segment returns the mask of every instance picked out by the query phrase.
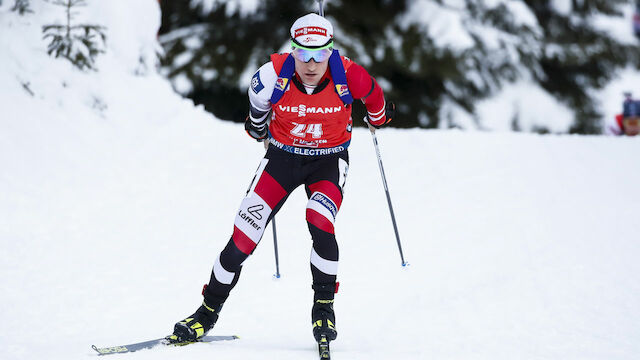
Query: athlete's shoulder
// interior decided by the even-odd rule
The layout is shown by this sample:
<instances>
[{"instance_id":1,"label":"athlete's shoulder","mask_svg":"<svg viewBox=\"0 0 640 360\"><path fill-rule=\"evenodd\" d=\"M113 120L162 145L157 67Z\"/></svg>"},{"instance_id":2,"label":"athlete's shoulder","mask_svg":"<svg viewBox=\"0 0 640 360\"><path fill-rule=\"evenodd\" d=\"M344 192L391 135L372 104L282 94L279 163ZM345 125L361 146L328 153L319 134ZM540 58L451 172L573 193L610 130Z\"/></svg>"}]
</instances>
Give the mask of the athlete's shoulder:
<instances>
[{"instance_id":1,"label":"athlete's shoulder","mask_svg":"<svg viewBox=\"0 0 640 360\"><path fill-rule=\"evenodd\" d=\"M366 94L370 90L371 86L371 77L366 69L360 65L352 61L350 61L349 65L345 67L347 81L348 87L352 90L362 87ZM356 90L356 94L361 91Z\"/></svg>"},{"instance_id":2,"label":"athlete's shoulder","mask_svg":"<svg viewBox=\"0 0 640 360\"><path fill-rule=\"evenodd\" d=\"M289 53L275 53L270 56L270 59L273 67L276 74L279 74L285 62L289 55Z\"/></svg>"},{"instance_id":3,"label":"athlete's shoulder","mask_svg":"<svg viewBox=\"0 0 640 360\"><path fill-rule=\"evenodd\" d=\"M275 83L277 76L272 62L268 62L261 66L254 74L251 80L251 84L250 86L253 93L259 94L265 91L271 92Z\"/></svg>"},{"instance_id":4,"label":"athlete's shoulder","mask_svg":"<svg viewBox=\"0 0 640 360\"><path fill-rule=\"evenodd\" d=\"M357 65L355 62L348 57L344 56L341 55L341 59L345 70L346 72L352 65L356 64Z\"/></svg>"}]
</instances>

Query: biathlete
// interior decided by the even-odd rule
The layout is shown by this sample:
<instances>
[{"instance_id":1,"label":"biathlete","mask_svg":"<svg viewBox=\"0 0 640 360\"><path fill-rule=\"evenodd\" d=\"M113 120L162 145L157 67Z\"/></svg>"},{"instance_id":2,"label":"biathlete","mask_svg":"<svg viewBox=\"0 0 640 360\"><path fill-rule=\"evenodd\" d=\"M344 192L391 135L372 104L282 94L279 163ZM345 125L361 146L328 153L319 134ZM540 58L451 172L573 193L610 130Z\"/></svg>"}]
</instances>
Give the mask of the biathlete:
<instances>
[{"instance_id":1,"label":"biathlete","mask_svg":"<svg viewBox=\"0 0 640 360\"><path fill-rule=\"evenodd\" d=\"M268 140L269 145L237 214L231 239L215 261L209 283L203 288L203 304L191 315L175 324L174 332L168 339L176 341L193 341L205 335L215 325L222 307L239 278L243 263L255 249L269 223L294 189L303 184L308 196L306 219L313 243L310 260L314 294L312 310L313 335L319 342L323 335L329 341L337 337L335 314L333 309L334 295L338 290L337 276L339 255L334 226L342 202L349 161L347 149L351 138L352 123L351 114L353 99L362 100L367 110L366 122L377 129L392 120L393 104L386 105L382 89L363 67L341 55L334 49L333 28L329 21L317 14L309 14L296 20L291 28L291 53L271 54L271 61L260 67L253 77L249 90L250 114L245 123L245 130L253 138L259 141Z\"/></svg>"}]
</instances>

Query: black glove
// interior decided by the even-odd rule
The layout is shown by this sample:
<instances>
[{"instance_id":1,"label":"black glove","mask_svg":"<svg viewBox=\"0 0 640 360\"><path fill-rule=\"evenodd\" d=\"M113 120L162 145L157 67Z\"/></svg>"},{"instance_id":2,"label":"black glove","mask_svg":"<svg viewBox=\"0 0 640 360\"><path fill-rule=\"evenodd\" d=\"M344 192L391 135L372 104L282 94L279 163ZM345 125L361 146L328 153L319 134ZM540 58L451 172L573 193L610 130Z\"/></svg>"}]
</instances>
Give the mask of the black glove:
<instances>
[{"instance_id":1,"label":"black glove","mask_svg":"<svg viewBox=\"0 0 640 360\"><path fill-rule=\"evenodd\" d=\"M259 142L261 142L267 138L268 132L268 128L266 124L266 123L260 128L256 127L253 123L249 117L247 117L245 121L245 129L248 135L254 139Z\"/></svg>"},{"instance_id":2,"label":"black glove","mask_svg":"<svg viewBox=\"0 0 640 360\"><path fill-rule=\"evenodd\" d=\"M387 125L392 121L395 115L395 105L393 102L389 102L386 104L385 111L385 115L386 119L384 123L377 125L372 124L369 120L367 115L365 116L364 121L369 125L375 128L376 129L378 129Z\"/></svg>"}]
</instances>

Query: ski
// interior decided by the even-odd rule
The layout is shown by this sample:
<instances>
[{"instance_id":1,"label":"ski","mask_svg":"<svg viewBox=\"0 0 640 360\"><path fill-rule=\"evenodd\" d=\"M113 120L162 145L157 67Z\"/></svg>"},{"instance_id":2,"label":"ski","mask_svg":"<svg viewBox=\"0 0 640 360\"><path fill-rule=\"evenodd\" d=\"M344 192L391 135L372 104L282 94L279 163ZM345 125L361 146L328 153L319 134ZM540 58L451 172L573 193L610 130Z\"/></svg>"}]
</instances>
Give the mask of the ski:
<instances>
[{"instance_id":1,"label":"ski","mask_svg":"<svg viewBox=\"0 0 640 360\"><path fill-rule=\"evenodd\" d=\"M165 338L156 339L132 344L126 345L107 347L99 348L94 345L91 347L100 355L118 354L133 352L144 349L149 349L160 345L171 346L182 346L194 343L205 343L217 341L222 341L238 339L239 337L235 335L229 336L204 336L196 341L176 342L172 342Z\"/></svg>"},{"instance_id":2,"label":"ski","mask_svg":"<svg viewBox=\"0 0 640 360\"><path fill-rule=\"evenodd\" d=\"M321 360L330 360L330 351L329 342L324 334L322 336L319 342L318 341L319 356Z\"/></svg>"}]
</instances>

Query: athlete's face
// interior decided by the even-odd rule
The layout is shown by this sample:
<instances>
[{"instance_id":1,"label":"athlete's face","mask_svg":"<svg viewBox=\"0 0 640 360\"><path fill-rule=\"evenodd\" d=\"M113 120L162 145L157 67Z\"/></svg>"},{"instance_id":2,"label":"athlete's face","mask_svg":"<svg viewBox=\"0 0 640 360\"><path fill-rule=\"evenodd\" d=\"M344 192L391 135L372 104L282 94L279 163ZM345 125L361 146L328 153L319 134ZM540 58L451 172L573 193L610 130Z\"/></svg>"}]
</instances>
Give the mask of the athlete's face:
<instances>
[{"instance_id":1,"label":"athlete's face","mask_svg":"<svg viewBox=\"0 0 640 360\"><path fill-rule=\"evenodd\" d=\"M322 62L317 62L313 59L306 63L295 58L295 69L302 81L304 83L308 85L317 85L320 81L327 69L328 65L328 59Z\"/></svg>"},{"instance_id":2,"label":"athlete's face","mask_svg":"<svg viewBox=\"0 0 640 360\"><path fill-rule=\"evenodd\" d=\"M640 117L638 116L633 116L635 117L630 117L623 119L623 125L625 134L629 136L634 136L640 134Z\"/></svg>"}]
</instances>

